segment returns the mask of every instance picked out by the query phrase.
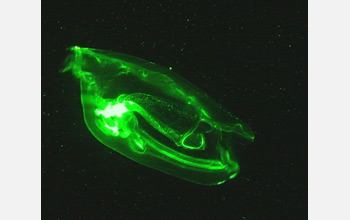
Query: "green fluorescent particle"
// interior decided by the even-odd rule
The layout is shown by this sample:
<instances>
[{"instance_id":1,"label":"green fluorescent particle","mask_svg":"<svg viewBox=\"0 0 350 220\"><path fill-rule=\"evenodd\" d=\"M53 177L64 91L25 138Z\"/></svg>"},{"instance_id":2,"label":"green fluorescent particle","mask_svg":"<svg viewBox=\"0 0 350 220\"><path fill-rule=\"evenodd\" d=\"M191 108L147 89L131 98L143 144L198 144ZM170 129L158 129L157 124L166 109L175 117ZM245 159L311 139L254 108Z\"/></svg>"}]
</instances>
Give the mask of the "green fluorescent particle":
<instances>
[{"instance_id":1,"label":"green fluorescent particle","mask_svg":"<svg viewBox=\"0 0 350 220\"><path fill-rule=\"evenodd\" d=\"M70 71L80 80L81 92L81 98L86 125L94 136L103 144L129 158L139 163L186 180L200 184L211 185L220 184L235 177L239 171L239 165L234 156L234 148L236 144L254 140L254 134L248 125L226 111L210 97L193 85L169 69L129 55L96 49L75 47L69 48L70 52L63 72Z\"/></svg>"}]
</instances>

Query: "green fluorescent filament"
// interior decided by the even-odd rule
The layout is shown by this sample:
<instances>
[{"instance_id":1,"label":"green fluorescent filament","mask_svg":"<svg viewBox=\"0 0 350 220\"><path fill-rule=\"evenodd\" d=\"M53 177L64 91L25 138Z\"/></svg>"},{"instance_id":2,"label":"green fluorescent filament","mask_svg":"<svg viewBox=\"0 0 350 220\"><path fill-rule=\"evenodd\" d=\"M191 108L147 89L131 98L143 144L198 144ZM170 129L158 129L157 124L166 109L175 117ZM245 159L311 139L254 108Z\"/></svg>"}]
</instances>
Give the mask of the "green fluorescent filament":
<instances>
[{"instance_id":1,"label":"green fluorescent filament","mask_svg":"<svg viewBox=\"0 0 350 220\"><path fill-rule=\"evenodd\" d=\"M200 184L211 185L220 184L235 177L239 171L239 165L234 156L233 146L247 141L254 141L254 133L247 124L233 116L202 91L172 71L150 62L129 55L96 49L82 48L76 46L71 48L63 72L70 71L80 80L81 88L81 98L86 125L94 136L106 146L139 163L186 180Z\"/></svg>"}]
</instances>

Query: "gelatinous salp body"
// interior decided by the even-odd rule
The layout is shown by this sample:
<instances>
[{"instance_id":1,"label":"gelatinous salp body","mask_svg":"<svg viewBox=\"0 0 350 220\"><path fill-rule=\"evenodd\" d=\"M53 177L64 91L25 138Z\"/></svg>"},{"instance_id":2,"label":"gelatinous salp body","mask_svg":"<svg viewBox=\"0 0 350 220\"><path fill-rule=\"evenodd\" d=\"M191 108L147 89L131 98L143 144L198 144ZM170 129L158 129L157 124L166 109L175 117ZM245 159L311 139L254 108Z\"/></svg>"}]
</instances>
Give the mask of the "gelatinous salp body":
<instances>
[{"instance_id":1,"label":"gelatinous salp body","mask_svg":"<svg viewBox=\"0 0 350 220\"><path fill-rule=\"evenodd\" d=\"M225 110L205 93L183 78L172 71L150 62L129 55L96 49L75 47L69 48L70 52L63 72L70 71L80 80L81 92L81 99L86 125L94 136L106 146L139 163L177 177L200 184L211 185L219 184L236 176L239 171L239 165L234 155L234 146L244 140L253 141L255 136L249 126Z\"/></svg>"}]
</instances>

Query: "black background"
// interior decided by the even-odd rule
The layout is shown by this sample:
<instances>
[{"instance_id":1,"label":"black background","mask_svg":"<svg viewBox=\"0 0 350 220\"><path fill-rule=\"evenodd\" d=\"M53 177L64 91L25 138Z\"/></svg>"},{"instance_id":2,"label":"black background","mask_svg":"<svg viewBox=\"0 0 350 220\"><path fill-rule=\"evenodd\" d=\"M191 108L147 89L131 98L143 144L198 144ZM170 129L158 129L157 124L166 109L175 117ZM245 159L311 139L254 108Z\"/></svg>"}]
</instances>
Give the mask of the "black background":
<instances>
[{"instance_id":1,"label":"black background","mask_svg":"<svg viewBox=\"0 0 350 220\"><path fill-rule=\"evenodd\" d=\"M141 1L97 1L93 4L49 1L42 1L42 219L253 219L307 219L307 0L300 4L294 1L257 1L253 4L230 1L172 1L145 3ZM218 186L203 186L184 181L138 164L105 147L90 134L83 120L79 83L72 75L59 73L67 53L66 48L75 45L121 52L145 59L167 67L171 66L173 70L203 90L252 127L256 134L256 141L240 151L239 157L241 172L236 178Z\"/></svg>"}]
</instances>

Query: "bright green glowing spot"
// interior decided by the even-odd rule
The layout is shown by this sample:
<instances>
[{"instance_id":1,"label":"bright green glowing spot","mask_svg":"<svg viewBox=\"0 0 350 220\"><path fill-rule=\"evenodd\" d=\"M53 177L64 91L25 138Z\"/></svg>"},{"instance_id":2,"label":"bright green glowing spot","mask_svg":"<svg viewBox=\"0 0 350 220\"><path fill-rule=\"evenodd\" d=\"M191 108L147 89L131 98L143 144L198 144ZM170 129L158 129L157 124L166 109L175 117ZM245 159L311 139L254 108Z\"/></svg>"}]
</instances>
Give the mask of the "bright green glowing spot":
<instances>
[{"instance_id":1,"label":"bright green glowing spot","mask_svg":"<svg viewBox=\"0 0 350 220\"><path fill-rule=\"evenodd\" d=\"M107 107L103 110L96 110L95 112L97 116L102 115L106 118L109 118L113 116L121 117L123 113L127 112L128 110L123 103L118 103L114 105L113 106L109 103Z\"/></svg>"},{"instance_id":2,"label":"bright green glowing spot","mask_svg":"<svg viewBox=\"0 0 350 220\"><path fill-rule=\"evenodd\" d=\"M229 178L230 179L232 179L237 176L238 173L236 173L232 174Z\"/></svg>"},{"instance_id":3,"label":"bright green glowing spot","mask_svg":"<svg viewBox=\"0 0 350 220\"><path fill-rule=\"evenodd\" d=\"M209 118L210 118L210 117L207 112L203 109L201 109L201 113L203 113L203 115Z\"/></svg>"},{"instance_id":4,"label":"bright green glowing spot","mask_svg":"<svg viewBox=\"0 0 350 220\"><path fill-rule=\"evenodd\" d=\"M153 63L131 56L119 53L75 46L71 48L63 72L70 71L80 80L81 90L81 98L86 125L94 136L103 144L137 162L161 171L192 182L209 185L217 185L235 177L239 171L239 165L234 155L234 146L245 142L254 140L254 134L248 125L222 108L218 103L185 79L173 72L171 67L164 68Z\"/></svg>"},{"instance_id":5,"label":"bright green glowing spot","mask_svg":"<svg viewBox=\"0 0 350 220\"><path fill-rule=\"evenodd\" d=\"M220 185L224 183L225 182L227 181L225 180L223 181L217 182L216 185Z\"/></svg>"}]
</instances>

